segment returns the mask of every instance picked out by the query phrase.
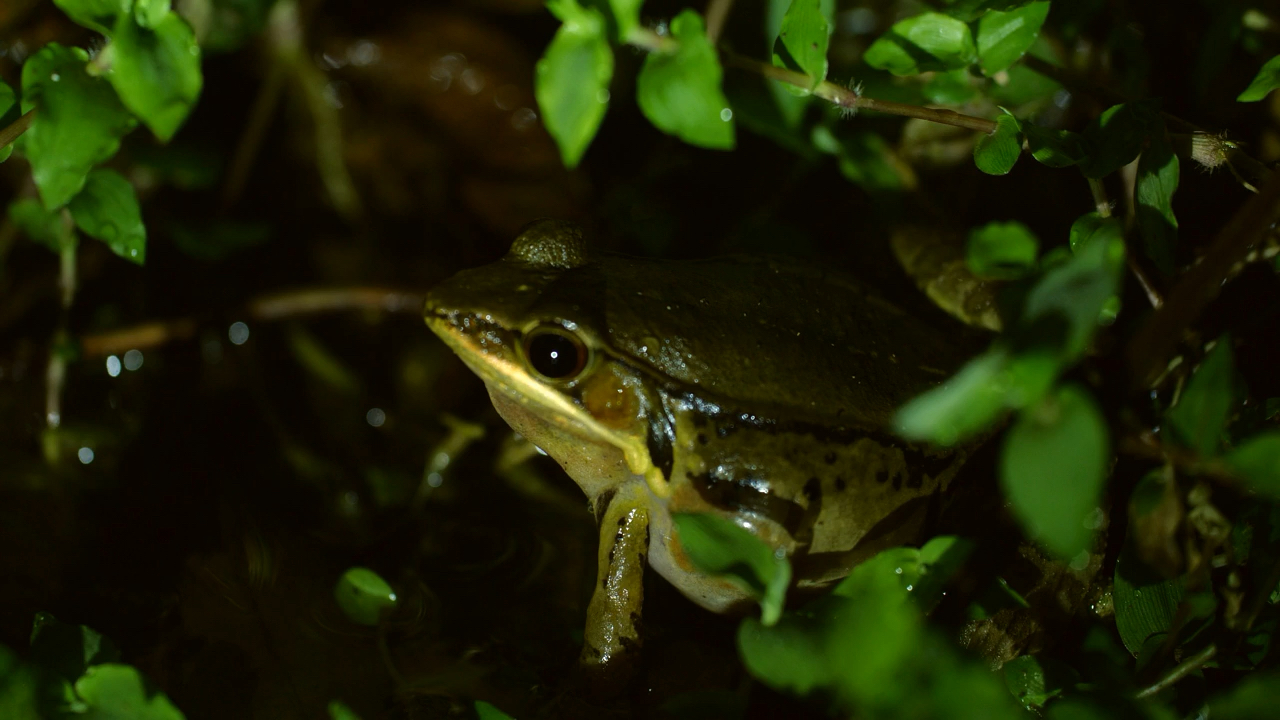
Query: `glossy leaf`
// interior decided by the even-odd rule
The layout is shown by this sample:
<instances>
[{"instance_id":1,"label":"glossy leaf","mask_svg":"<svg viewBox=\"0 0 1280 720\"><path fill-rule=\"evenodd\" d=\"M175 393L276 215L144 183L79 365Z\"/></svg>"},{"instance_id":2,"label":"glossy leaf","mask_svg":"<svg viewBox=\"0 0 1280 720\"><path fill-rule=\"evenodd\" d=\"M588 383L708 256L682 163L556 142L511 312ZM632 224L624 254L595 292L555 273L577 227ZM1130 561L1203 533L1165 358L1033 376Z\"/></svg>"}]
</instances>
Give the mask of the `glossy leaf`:
<instances>
[{"instance_id":1,"label":"glossy leaf","mask_svg":"<svg viewBox=\"0 0 1280 720\"><path fill-rule=\"evenodd\" d=\"M1166 412L1166 418L1177 439L1206 458L1217 454L1233 403L1234 360L1230 336L1224 335L1217 340L1214 346L1205 356L1178 399L1177 403Z\"/></svg>"},{"instance_id":2,"label":"glossy leaf","mask_svg":"<svg viewBox=\"0 0 1280 720\"><path fill-rule=\"evenodd\" d=\"M112 170L96 169L90 172L83 190L74 197L67 206L78 227L87 234L105 242L116 255L140 265L145 264L146 246L146 229L142 222L140 207L133 186L122 176Z\"/></svg>"},{"instance_id":3,"label":"glossy leaf","mask_svg":"<svg viewBox=\"0 0 1280 720\"><path fill-rule=\"evenodd\" d=\"M135 667L119 664L92 665L74 684L77 695L89 708L89 716L96 720L181 720L185 717L169 700L165 694L155 689Z\"/></svg>"},{"instance_id":4,"label":"glossy leaf","mask_svg":"<svg viewBox=\"0 0 1280 720\"><path fill-rule=\"evenodd\" d=\"M1003 670L1006 686L1012 695L1025 707L1032 709L1042 708L1047 701L1061 693L1063 688L1050 688L1046 681L1045 670L1036 656L1024 655L1015 658L1004 664Z\"/></svg>"},{"instance_id":5,"label":"glossy leaf","mask_svg":"<svg viewBox=\"0 0 1280 720\"><path fill-rule=\"evenodd\" d=\"M1161 129L1152 127L1156 107L1150 100L1117 105L1107 109L1087 127L1084 136L1089 145L1089 155L1080 162L1081 169L1088 178L1101 178L1133 161L1142 150L1148 137Z\"/></svg>"},{"instance_id":6,"label":"glossy leaf","mask_svg":"<svg viewBox=\"0 0 1280 720\"><path fill-rule=\"evenodd\" d=\"M349 619L357 623L371 626L378 624L383 613L395 607L398 601L396 594L389 584L372 570L360 567L353 567L346 571L339 580L334 589L334 596L339 606Z\"/></svg>"},{"instance_id":7,"label":"glossy leaf","mask_svg":"<svg viewBox=\"0 0 1280 720\"><path fill-rule=\"evenodd\" d=\"M564 165L575 168L597 132L608 105L608 87L613 74L614 58L606 37L604 19L596 9L582 7L574 0L553 0L547 6L563 23L535 68L535 94L547 129L558 145Z\"/></svg>"},{"instance_id":8,"label":"glossy leaf","mask_svg":"<svg viewBox=\"0 0 1280 720\"><path fill-rule=\"evenodd\" d=\"M966 247L968 265L975 274L981 277L997 279L1015 279L1024 275L1034 268L1039 250L1039 239L1022 223L1015 221L1005 222L993 222L975 229L970 233Z\"/></svg>"},{"instance_id":9,"label":"glossy leaf","mask_svg":"<svg viewBox=\"0 0 1280 720\"><path fill-rule=\"evenodd\" d=\"M1225 456L1225 461L1257 490L1273 498L1280 499L1280 431L1271 430L1247 438Z\"/></svg>"},{"instance_id":10,"label":"glossy leaf","mask_svg":"<svg viewBox=\"0 0 1280 720\"><path fill-rule=\"evenodd\" d=\"M974 149L975 163L980 170L990 175L1004 175L1011 171L1021 154L1021 145L1019 121L1007 112L997 118L997 127L995 131L980 138Z\"/></svg>"},{"instance_id":11,"label":"glossy leaf","mask_svg":"<svg viewBox=\"0 0 1280 720\"><path fill-rule=\"evenodd\" d=\"M940 13L925 13L898 22L884 35L875 41L864 54L864 61L873 68L886 70L898 76L915 75L923 72L951 70L968 66L977 59L977 53L969 26L959 20Z\"/></svg>"},{"instance_id":12,"label":"glossy leaf","mask_svg":"<svg viewBox=\"0 0 1280 720\"><path fill-rule=\"evenodd\" d=\"M1078 163L1087 155L1083 137L1070 131L1045 128L1026 122L1021 122L1021 129L1027 141L1028 147L1034 159L1047 166L1057 168L1070 166Z\"/></svg>"},{"instance_id":13,"label":"glossy leaf","mask_svg":"<svg viewBox=\"0 0 1280 720\"><path fill-rule=\"evenodd\" d=\"M18 119L16 94L12 88L4 82L0 82L0 129L4 128L12 121ZM0 147L0 163L4 162L11 154L14 144L10 143Z\"/></svg>"},{"instance_id":14,"label":"glossy leaf","mask_svg":"<svg viewBox=\"0 0 1280 720\"><path fill-rule=\"evenodd\" d=\"M1240 102L1254 102L1262 100L1273 90L1280 86L1280 55L1276 55L1265 63L1248 86L1236 99Z\"/></svg>"},{"instance_id":15,"label":"glossy leaf","mask_svg":"<svg viewBox=\"0 0 1280 720\"><path fill-rule=\"evenodd\" d=\"M32 175L45 208L55 209L64 205L82 188L89 170L98 163L114 155L119 146L120 138L135 127L136 121L123 106L109 83L88 74L85 67L89 57L85 51L50 43L27 60L23 67L23 112L38 107L39 111L23 138L24 151L32 167Z\"/></svg>"},{"instance_id":16,"label":"glossy leaf","mask_svg":"<svg viewBox=\"0 0 1280 720\"><path fill-rule=\"evenodd\" d=\"M761 604L763 625L773 625L780 616L791 574L789 561L753 534L732 521L717 515L701 513L676 513L672 516L682 548L696 568L709 574L729 576L753 594Z\"/></svg>"},{"instance_id":17,"label":"glossy leaf","mask_svg":"<svg viewBox=\"0 0 1280 720\"><path fill-rule=\"evenodd\" d=\"M111 35L113 29L118 18L128 16L134 0L53 0L55 4L75 22L83 26L106 35Z\"/></svg>"},{"instance_id":18,"label":"glossy leaf","mask_svg":"<svg viewBox=\"0 0 1280 720\"><path fill-rule=\"evenodd\" d=\"M1037 541L1061 558L1069 560L1089 547L1094 529L1089 523L1098 505L1109 459L1109 441L1106 423L1091 396L1080 388L1068 385L1021 414L1006 437L1001 456L1001 484L1014 512Z\"/></svg>"},{"instance_id":19,"label":"glossy leaf","mask_svg":"<svg viewBox=\"0 0 1280 720\"><path fill-rule=\"evenodd\" d=\"M827 53L831 28L820 6L820 0L792 0L783 18L773 51L773 62L775 66L795 69L809 76L811 81L810 90L826 79L828 66Z\"/></svg>"},{"instance_id":20,"label":"glossy leaf","mask_svg":"<svg viewBox=\"0 0 1280 720\"><path fill-rule=\"evenodd\" d=\"M171 0L136 0L133 9L134 18L136 23L143 28L154 29L164 22L171 11Z\"/></svg>"},{"instance_id":21,"label":"glossy leaf","mask_svg":"<svg viewBox=\"0 0 1280 720\"><path fill-rule=\"evenodd\" d=\"M693 10L685 10L671 21L671 34L680 46L671 54L651 53L646 59L637 78L637 99L641 110L654 126L693 145L713 149L731 150L735 144L733 116L721 88L722 71L717 54L706 37L702 18Z\"/></svg>"},{"instance_id":22,"label":"glossy leaf","mask_svg":"<svg viewBox=\"0 0 1280 720\"><path fill-rule=\"evenodd\" d=\"M978 21L976 37L976 47L982 72L989 76L1006 69L1022 57L1036 40L1048 14L1050 3L1046 0L1032 2L1005 12L993 10L985 13Z\"/></svg>"},{"instance_id":23,"label":"glossy leaf","mask_svg":"<svg viewBox=\"0 0 1280 720\"><path fill-rule=\"evenodd\" d=\"M1159 133L1152 136L1147 147L1139 157L1136 184L1136 215L1143 237L1147 255L1164 274L1171 275L1174 270L1174 257L1177 241L1178 223L1172 208L1172 200L1179 183L1179 159L1163 135Z\"/></svg>"},{"instance_id":24,"label":"glossy leaf","mask_svg":"<svg viewBox=\"0 0 1280 720\"><path fill-rule=\"evenodd\" d=\"M124 105L131 111L163 142L167 142L184 122L199 96L203 81L200 64L200 51L191 27L178 14L170 12L158 20L154 28L148 29L127 18L118 22L111 46L114 54L108 76Z\"/></svg>"},{"instance_id":25,"label":"glossy leaf","mask_svg":"<svg viewBox=\"0 0 1280 720\"><path fill-rule=\"evenodd\" d=\"M1159 577L1142 565L1140 560L1131 552L1123 552L1117 562L1114 579L1113 597L1116 617L1116 627L1127 649L1135 655L1150 637L1168 631L1172 624L1183 593L1180 583Z\"/></svg>"}]
</instances>

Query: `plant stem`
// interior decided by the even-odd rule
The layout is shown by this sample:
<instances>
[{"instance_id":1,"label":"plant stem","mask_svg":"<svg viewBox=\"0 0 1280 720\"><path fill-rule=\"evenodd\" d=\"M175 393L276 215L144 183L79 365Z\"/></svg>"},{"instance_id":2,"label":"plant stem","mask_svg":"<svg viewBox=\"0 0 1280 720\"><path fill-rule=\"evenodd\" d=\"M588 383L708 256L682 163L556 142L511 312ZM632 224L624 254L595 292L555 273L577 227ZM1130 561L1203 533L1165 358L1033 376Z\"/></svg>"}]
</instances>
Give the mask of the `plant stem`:
<instances>
[{"instance_id":1,"label":"plant stem","mask_svg":"<svg viewBox=\"0 0 1280 720\"><path fill-rule=\"evenodd\" d=\"M716 44L733 4L733 0L710 0L705 13L706 21L706 36L713 48Z\"/></svg>"},{"instance_id":2,"label":"plant stem","mask_svg":"<svg viewBox=\"0 0 1280 720\"><path fill-rule=\"evenodd\" d=\"M1171 686L1188 675L1200 669L1217 654L1217 646L1212 644L1176 666L1154 683L1136 693L1134 697L1140 699L1154 695Z\"/></svg>"},{"instance_id":3,"label":"plant stem","mask_svg":"<svg viewBox=\"0 0 1280 720\"><path fill-rule=\"evenodd\" d=\"M852 110L862 109L889 114L916 118L938 123L970 129L989 134L995 131L997 125L995 121L973 116L965 115L948 110L911 105L861 96L857 91L825 80L812 90L813 94L840 107ZM764 77L806 89L812 88L812 81L809 76L738 55L726 50L722 53L726 65L758 73Z\"/></svg>"},{"instance_id":4,"label":"plant stem","mask_svg":"<svg viewBox=\"0 0 1280 720\"><path fill-rule=\"evenodd\" d=\"M30 126L35 117L37 110L33 109L23 115L6 127L0 129L0 148L11 143L24 133Z\"/></svg>"}]
</instances>

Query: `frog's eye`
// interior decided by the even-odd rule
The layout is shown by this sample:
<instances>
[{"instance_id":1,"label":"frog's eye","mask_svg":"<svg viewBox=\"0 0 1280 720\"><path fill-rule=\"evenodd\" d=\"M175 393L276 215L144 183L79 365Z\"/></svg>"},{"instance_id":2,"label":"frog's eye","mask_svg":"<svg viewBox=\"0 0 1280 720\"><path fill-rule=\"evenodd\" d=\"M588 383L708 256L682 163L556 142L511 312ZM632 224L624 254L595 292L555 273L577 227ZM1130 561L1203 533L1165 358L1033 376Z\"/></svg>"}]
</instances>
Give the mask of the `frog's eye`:
<instances>
[{"instance_id":1,"label":"frog's eye","mask_svg":"<svg viewBox=\"0 0 1280 720\"><path fill-rule=\"evenodd\" d=\"M583 371L587 364L589 357L588 348L577 336L558 326L541 326L527 333L524 339L524 351L530 367L538 374L547 379L560 381L573 379Z\"/></svg>"}]
</instances>

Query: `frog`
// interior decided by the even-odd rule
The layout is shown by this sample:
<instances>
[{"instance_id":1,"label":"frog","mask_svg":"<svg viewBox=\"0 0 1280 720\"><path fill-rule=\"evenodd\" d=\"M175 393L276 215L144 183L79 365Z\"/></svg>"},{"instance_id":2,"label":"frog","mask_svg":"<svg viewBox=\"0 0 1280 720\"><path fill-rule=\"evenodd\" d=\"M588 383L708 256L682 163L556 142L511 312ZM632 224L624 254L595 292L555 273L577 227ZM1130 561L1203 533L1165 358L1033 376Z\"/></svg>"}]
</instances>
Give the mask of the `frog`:
<instances>
[{"instance_id":1,"label":"frog","mask_svg":"<svg viewBox=\"0 0 1280 720\"><path fill-rule=\"evenodd\" d=\"M517 432L559 463L585 494L599 527L596 583L588 607L580 665L590 675L625 675L640 656L645 568L650 567L695 604L717 613L745 612L755 600L733 579L700 572L683 546L673 517L681 513L713 513L750 532L793 564L792 592L819 593L878 551L917 540L966 459L967 450L907 442L892 433L892 415L905 401L943 382L967 357L952 333L925 321L842 273L780 257L733 255L686 261L632 257L595 250L574 223L545 219L526 226L500 260L462 271L430 290L423 310L427 325L482 380L497 413Z\"/></svg>"}]
</instances>

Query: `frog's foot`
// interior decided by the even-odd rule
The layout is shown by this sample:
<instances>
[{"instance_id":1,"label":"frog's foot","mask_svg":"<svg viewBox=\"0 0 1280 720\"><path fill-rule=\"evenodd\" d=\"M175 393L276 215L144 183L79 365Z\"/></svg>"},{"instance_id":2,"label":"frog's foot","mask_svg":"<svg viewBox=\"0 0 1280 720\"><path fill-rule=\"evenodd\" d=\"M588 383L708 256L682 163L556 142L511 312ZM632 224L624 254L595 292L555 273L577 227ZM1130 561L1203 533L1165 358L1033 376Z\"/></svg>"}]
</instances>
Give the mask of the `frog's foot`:
<instances>
[{"instance_id":1,"label":"frog's foot","mask_svg":"<svg viewBox=\"0 0 1280 720\"><path fill-rule=\"evenodd\" d=\"M624 484L610 497L599 497L595 502L605 505L600 513L600 536L597 583L588 608L583 648L579 660L580 668L596 689L605 693L621 690L634 672L641 648L641 612L643 601L643 583L649 543L649 520L648 489L643 482L632 481Z\"/></svg>"}]
</instances>

